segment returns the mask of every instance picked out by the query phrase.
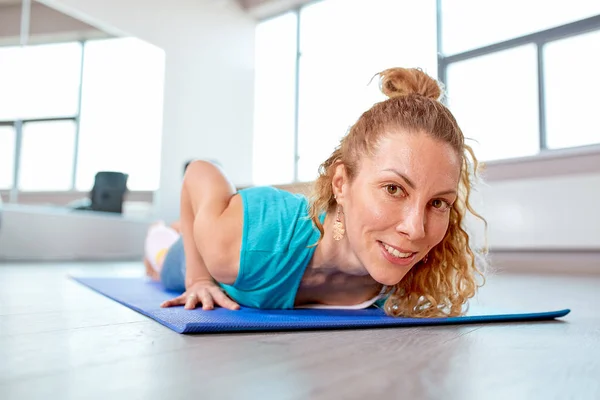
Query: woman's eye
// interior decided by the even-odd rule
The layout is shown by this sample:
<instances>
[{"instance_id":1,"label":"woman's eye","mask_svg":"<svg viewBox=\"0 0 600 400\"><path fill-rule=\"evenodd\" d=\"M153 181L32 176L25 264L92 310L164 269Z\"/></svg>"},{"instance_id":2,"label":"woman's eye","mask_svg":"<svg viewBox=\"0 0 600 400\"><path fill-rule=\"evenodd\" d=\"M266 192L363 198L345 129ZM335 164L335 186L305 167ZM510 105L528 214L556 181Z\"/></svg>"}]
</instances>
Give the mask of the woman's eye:
<instances>
[{"instance_id":1,"label":"woman's eye","mask_svg":"<svg viewBox=\"0 0 600 400\"><path fill-rule=\"evenodd\" d=\"M450 207L450 204L444 200L438 199L436 199L432 201L432 205L435 209L444 210Z\"/></svg>"},{"instance_id":2,"label":"woman's eye","mask_svg":"<svg viewBox=\"0 0 600 400\"><path fill-rule=\"evenodd\" d=\"M397 185L395 185L389 184L391 185L386 185L386 189L387 193L394 196L399 194L401 190Z\"/></svg>"}]
</instances>

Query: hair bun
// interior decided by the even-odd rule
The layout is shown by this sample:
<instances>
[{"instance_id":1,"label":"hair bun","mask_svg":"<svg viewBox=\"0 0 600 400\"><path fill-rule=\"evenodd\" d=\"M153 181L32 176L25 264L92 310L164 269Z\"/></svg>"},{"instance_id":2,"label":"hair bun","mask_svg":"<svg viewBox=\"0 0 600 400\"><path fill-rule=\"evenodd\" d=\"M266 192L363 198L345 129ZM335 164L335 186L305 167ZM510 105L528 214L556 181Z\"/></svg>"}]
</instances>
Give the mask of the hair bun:
<instances>
[{"instance_id":1,"label":"hair bun","mask_svg":"<svg viewBox=\"0 0 600 400\"><path fill-rule=\"evenodd\" d=\"M420 69L414 68L391 68L383 71L378 74L380 78L380 88L383 93L390 98L412 95L418 95L435 100L439 100L442 94L442 89L439 83Z\"/></svg>"}]
</instances>

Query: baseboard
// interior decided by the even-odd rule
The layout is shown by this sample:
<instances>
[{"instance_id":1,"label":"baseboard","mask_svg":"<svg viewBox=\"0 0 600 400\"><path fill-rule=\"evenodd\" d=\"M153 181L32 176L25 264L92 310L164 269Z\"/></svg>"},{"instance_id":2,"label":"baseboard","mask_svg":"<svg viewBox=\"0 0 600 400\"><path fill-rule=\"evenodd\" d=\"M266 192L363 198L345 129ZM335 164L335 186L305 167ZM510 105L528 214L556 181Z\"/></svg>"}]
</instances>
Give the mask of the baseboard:
<instances>
[{"instance_id":1,"label":"baseboard","mask_svg":"<svg viewBox=\"0 0 600 400\"><path fill-rule=\"evenodd\" d=\"M569 249L497 249L490 252L490 258L493 269L498 272L523 273L536 273L569 274L587 275L588 274L600 275L600 249L579 249L575 250Z\"/></svg>"}]
</instances>

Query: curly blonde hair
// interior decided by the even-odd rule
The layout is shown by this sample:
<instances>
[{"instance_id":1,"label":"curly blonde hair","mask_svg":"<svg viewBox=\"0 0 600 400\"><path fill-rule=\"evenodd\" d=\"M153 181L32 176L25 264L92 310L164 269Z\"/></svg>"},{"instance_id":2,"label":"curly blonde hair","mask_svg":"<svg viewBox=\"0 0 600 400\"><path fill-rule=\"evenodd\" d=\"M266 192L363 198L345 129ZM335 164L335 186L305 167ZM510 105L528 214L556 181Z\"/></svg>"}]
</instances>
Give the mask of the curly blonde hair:
<instances>
[{"instance_id":1,"label":"curly blonde hair","mask_svg":"<svg viewBox=\"0 0 600 400\"><path fill-rule=\"evenodd\" d=\"M469 201L472 186L477 176L479 165L471 147L465 144L465 138L454 117L442 101L442 89L440 84L419 69L392 68L379 73L381 90L389 99L376 104L361 116L328 159L319 167L319 175L314 185L308 214L321 234L320 241L325 233L318 217L324 212L334 212L337 205L333 195L332 182L336 166L340 163L344 165L350 180L356 177L362 157L372 155L378 140L384 132L390 132L394 128L410 132L425 132L432 137L450 144L462 159L458 196L450 211L448 228L442 241L429 251L427 263L421 262L412 268L398 284L388 289L388 297L384 305L385 312L390 316L423 317L458 316L466 312L467 301L475 295L477 288L485 282L483 269L470 242L470 237L463 225L468 212L483 221L487 229L487 221L474 211ZM485 256L485 247L478 252Z\"/></svg>"}]
</instances>

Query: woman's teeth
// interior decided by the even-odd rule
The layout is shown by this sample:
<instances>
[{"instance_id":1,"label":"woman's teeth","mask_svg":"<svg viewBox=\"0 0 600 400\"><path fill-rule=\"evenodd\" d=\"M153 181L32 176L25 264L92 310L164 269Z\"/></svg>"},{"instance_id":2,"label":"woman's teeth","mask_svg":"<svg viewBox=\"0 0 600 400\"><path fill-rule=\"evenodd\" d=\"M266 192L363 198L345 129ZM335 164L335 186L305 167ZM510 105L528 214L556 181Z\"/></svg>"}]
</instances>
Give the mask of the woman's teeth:
<instances>
[{"instance_id":1,"label":"woman's teeth","mask_svg":"<svg viewBox=\"0 0 600 400\"><path fill-rule=\"evenodd\" d=\"M384 243L383 244L384 248L392 255L399 258L407 258L413 255L413 253L404 253L400 252L392 247Z\"/></svg>"}]
</instances>

